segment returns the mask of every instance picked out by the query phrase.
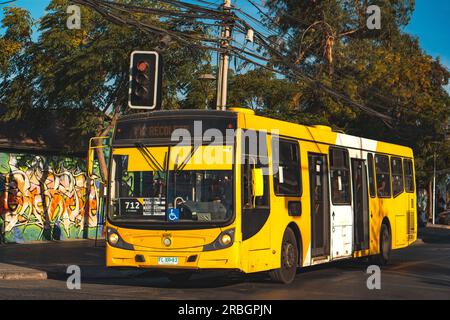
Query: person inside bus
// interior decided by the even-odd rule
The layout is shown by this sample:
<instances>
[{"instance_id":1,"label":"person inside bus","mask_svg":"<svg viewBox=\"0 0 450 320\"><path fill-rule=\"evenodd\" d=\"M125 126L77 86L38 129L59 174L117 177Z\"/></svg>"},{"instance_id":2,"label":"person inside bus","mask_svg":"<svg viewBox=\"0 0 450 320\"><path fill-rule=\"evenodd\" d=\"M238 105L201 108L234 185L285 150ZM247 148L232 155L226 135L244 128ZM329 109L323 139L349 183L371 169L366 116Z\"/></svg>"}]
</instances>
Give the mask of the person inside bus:
<instances>
[{"instance_id":1,"label":"person inside bus","mask_svg":"<svg viewBox=\"0 0 450 320\"><path fill-rule=\"evenodd\" d=\"M386 188L386 179L384 175L381 178L381 179L378 190L378 195L385 196L386 196L387 193Z\"/></svg>"},{"instance_id":2,"label":"person inside bus","mask_svg":"<svg viewBox=\"0 0 450 320\"><path fill-rule=\"evenodd\" d=\"M153 180L153 197L158 198L164 197L165 191L165 183L164 179L160 178L157 178Z\"/></svg>"},{"instance_id":3,"label":"person inside bus","mask_svg":"<svg viewBox=\"0 0 450 320\"><path fill-rule=\"evenodd\" d=\"M223 177L218 177L211 183L211 187L212 201L217 203L221 203L228 209L226 210L231 210L232 196L232 185L230 180L227 175Z\"/></svg>"},{"instance_id":4,"label":"person inside bus","mask_svg":"<svg viewBox=\"0 0 450 320\"><path fill-rule=\"evenodd\" d=\"M339 183L338 181L339 177L336 177L332 171L331 183L332 181L332 186L331 190L332 192L332 196L333 202L337 202L336 203L340 202L340 196Z\"/></svg>"},{"instance_id":5,"label":"person inside bus","mask_svg":"<svg viewBox=\"0 0 450 320\"><path fill-rule=\"evenodd\" d=\"M124 171L121 178L118 182L118 186L119 192L120 197L128 197L133 196L134 191L132 187L134 184L134 175L129 173L130 172Z\"/></svg>"}]
</instances>

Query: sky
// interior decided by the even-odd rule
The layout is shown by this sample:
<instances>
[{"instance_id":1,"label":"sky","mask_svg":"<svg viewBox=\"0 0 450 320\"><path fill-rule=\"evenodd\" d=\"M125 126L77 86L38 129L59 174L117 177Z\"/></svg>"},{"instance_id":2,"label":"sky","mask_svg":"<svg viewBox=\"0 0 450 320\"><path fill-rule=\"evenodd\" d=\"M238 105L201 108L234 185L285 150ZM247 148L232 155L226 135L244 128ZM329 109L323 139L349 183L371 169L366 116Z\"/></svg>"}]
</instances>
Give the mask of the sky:
<instances>
[{"instance_id":1,"label":"sky","mask_svg":"<svg viewBox=\"0 0 450 320\"><path fill-rule=\"evenodd\" d=\"M435 58L439 57L442 63L450 70L450 0L416 0L416 6L415 11L411 20L405 31L418 37L421 45L425 52ZM15 5L26 8L30 11L34 19L39 19L44 13L49 0L16 0ZM233 0L232 2L242 9L247 11L254 16L257 16L256 10L245 0ZM220 4L221 0L208 0L212 2ZM450 85L446 89L450 94ZM262 0L256 0L256 2L261 4ZM0 0L0 3L8 1L6 0ZM6 6L0 4L0 8ZM0 12L0 18L2 18L2 12Z\"/></svg>"}]
</instances>

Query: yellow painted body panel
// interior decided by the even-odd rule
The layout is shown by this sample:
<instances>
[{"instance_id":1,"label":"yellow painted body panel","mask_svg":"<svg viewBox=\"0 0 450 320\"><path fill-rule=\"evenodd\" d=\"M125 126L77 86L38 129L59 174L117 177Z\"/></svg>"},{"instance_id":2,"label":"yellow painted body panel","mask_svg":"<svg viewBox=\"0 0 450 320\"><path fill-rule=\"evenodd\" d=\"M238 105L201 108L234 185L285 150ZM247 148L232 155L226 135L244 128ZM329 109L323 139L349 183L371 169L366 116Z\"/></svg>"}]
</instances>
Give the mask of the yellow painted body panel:
<instances>
[{"instance_id":1,"label":"yellow painted body panel","mask_svg":"<svg viewBox=\"0 0 450 320\"><path fill-rule=\"evenodd\" d=\"M236 242L232 247L221 250L203 252L203 246L212 242L217 238L221 231L229 228L229 227L222 229L219 228L215 229L195 230L182 230L178 231L170 230L143 230L116 228L124 241L134 244L135 250L127 250L115 248L107 244L106 251L106 266L111 267L161 268L205 269L240 269L239 260L239 246ZM180 263L176 266L158 265L157 257L178 257ZM170 248L165 247L162 241L163 237L169 237L173 243ZM145 262L135 262L135 255L143 255L145 258ZM187 258L193 255L198 255L197 259L193 262L187 262Z\"/></svg>"},{"instance_id":2,"label":"yellow painted body panel","mask_svg":"<svg viewBox=\"0 0 450 320\"><path fill-rule=\"evenodd\" d=\"M207 269L211 268L226 269L238 269L247 273L264 271L279 268L281 260L280 250L283 235L289 224L297 226L301 237L302 265L306 266L312 264L310 255L311 237L310 193L309 184L308 153L318 153L328 155L330 146L335 146L339 138L356 138L319 127L309 127L258 116L245 112L238 112L238 129L264 130L268 132L267 141L270 162L271 162L271 134L277 134L287 139L298 141L300 149L302 192L301 197L277 197L274 193L272 164L269 162L270 215L266 223L256 235L242 242L241 173L241 165L234 166L235 196L235 217L231 225L223 228L188 230L140 230L119 228L109 225L117 230L122 238L135 246L135 251L114 248L108 245L106 250L107 266L116 267L162 268L157 263L157 257L179 256L179 266L163 266L167 268ZM388 219L392 236L392 249L404 248L417 240L416 194L404 192L395 198L385 199L369 197L369 230L370 234L369 249L353 252L352 257L360 257L379 253L379 233L384 218ZM185 170L205 169L228 170L232 168L231 159L232 149L236 159L240 159L240 147L226 150L215 147L202 147L196 152L205 152L213 158L218 154L225 159L222 166L205 163L199 166L189 161ZM376 150L366 150L372 153L388 154L413 160L413 153L410 148L382 142L366 140L376 146ZM235 228L235 242L230 248L208 252L202 251L203 246L213 242L222 231L231 228ZM125 154L130 156L129 171L152 170L136 148L114 149L113 154ZM291 200L301 201L302 213L299 217L288 216L288 202ZM190 153L191 147L184 147L177 150L171 155L170 168L174 167L177 159L183 159ZM150 148L160 163L163 163L167 147ZM162 238L168 235L172 238L173 245L170 250L163 245ZM146 263L136 262L134 256L138 254L146 256ZM198 259L194 262L186 262L187 256L198 254ZM236 135L236 146L241 146L241 134Z\"/></svg>"},{"instance_id":3,"label":"yellow painted body panel","mask_svg":"<svg viewBox=\"0 0 450 320\"><path fill-rule=\"evenodd\" d=\"M128 163L128 171L154 171L158 168L154 168L148 164L143 155L137 148L121 148L113 150L113 155L128 155L130 160ZM150 149L152 153L160 164L164 163L164 157L168 151L168 147L154 147Z\"/></svg>"},{"instance_id":4,"label":"yellow painted body panel","mask_svg":"<svg viewBox=\"0 0 450 320\"><path fill-rule=\"evenodd\" d=\"M188 146L176 146L171 149L169 166L169 170L173 170L177 165L181 165L187 158L188 160L185 166L185 170L205 170L209 169L218 170L232 170L233 152L233 148L230 146L200 146L196 149L194 154L190 157L192 147ZM154 171L158 168L153 168L145 159L142 153L136 148L122 148L113 150L113 155L129 155L128 171ZM147 148L155 158L161 165L163 164L166 156L168 156L168 147L152 147Z\"/></svg>"}]
</instances>

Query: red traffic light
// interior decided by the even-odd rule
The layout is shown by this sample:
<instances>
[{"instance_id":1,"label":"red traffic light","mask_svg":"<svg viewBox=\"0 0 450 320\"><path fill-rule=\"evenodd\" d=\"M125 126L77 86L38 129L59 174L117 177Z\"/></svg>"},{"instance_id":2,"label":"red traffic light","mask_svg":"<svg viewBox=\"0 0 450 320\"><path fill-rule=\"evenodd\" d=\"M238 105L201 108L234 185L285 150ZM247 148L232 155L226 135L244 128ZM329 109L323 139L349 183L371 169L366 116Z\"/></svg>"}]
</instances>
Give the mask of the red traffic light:
<instances>
[{"instance_id":1,"label":"red traffic light","mask_svg":"<svg viewBox=\"0 0 450 320\"><path fill-rule=\"evenodd\" d=\"M130 72L129 93L128 104L130 108L139 109L148 109L152 110L161 108L161 92L162 70L162 60L158 52L154 51L133 51L131 55L130 64Z\"/></svg>"},{"instance_id":2,"label":"red traffic light","mask_svg":"<svg viewBox=\"0 0 450 320\"><path fill-rule=\"evenodd\" d=\"M146 72L149 67L148 63L145 61L139 61L137 65L137 69L141 72Z\"/></svg>"}]
</instances>

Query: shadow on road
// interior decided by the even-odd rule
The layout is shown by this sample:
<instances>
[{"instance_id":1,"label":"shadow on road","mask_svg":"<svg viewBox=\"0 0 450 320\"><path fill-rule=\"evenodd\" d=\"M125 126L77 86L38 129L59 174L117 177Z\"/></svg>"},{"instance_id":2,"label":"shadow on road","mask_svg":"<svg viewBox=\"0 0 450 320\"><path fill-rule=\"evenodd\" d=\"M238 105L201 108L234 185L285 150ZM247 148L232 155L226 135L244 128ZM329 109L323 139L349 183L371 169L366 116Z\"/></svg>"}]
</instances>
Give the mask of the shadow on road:
<instances>
[{"instance_id":1,"label":"shadow on road","mask_svg":"<svg viewBox=\"0 0 450 320\"><path fill-rule=\"evenodd\" d=\"M216 271L204 271L196 273L188 282L174 284L167 279L162 271L137 269L131 270L113 270L105 268L105 251L103 247L94 246L94 241L55 242L23 245L1 245L0 263L6 263L46 271L49 279L64 281L67 279L66 268L72 264L80 266L82 273L82 282L89 284L135 286L159 288L185 289L218 288L233 286L245 283L251 285L273 285L267 273L262 273L247 275L238 272ZM343 260L321 265L304 268L298 271L297 278L333 279L348 271L355 271L366 272L368 264L367 258L354 260ZM424 243L441 244L450 244L450 230L434 228L420 228L419 237ZM403 251L396 259L399 263L408 262L414 263L418 258ZM321 272L319 271L333 268L333 272ZM416 250L419 246L410 248Z\"/></svg>"},{"instance_id":2,"label":"shadow on road","mask_svg":"<svg viewBox=\"0 0 450 320\"><path fill-rule=\"evenodd\" d=\"M84 283L107 285L117 285L147 287L151 287L157 289L201 289L224 288L246 283L250 285L254 284L261 285L267 284L272 288L277 285L270 278L267 272L251 274L246 274L235 271L206 271L196 272L191 279L185 282L175 283L170 282L165 276L164 271L154 270L147 270L138 275L133 275L127 278L113 278L109 279L87 278L82 279ZM361 259L355 260L344 260L321 265L298 269L297 273L297 277L307 276L309 278L334 278L344 272L350 270L359 270L364 273L368 265L367 260ZM327 273L319 272L327 269L338 269L338 273L334 272ZM281 286L285 289L285 285L279 284Z\"/></svg>"},{"instance_id":3,"label":"shadow on road","mask_svg":"<svg viewBox=\"0 0 450 320\"><path fill-rule=\"evenodd\" d=\"M418 233L418 237L420 240L421 238L424 243L436 243L449 244L450 242L450 230L448 229L427 227L429 228L419 228Z\"/></svg>"},{"instance_id":4,"label":"shadow on road","mask_svg":"<svg viewBox=\"0 0 450 320\"><path fill-rule=\"evenodd\" d=\"M94 246L93 241L81 241L79 242L51 242L36 244L5 245L1 248L3 253L0 258L0 262L37 269L46 272L49 279L61 281L66 281L68 277L66 270L69 265L78 265L81 269L83 283L90 284L134 286L160 288L184 289L217 288L222 288L245 283L250 284L267 284L274 285L267 273L245 274L239 272L221 271L204 271L195 273L188 282L174 284L167 279L162 271L156 270L130 269L126 270L109 269L105 267L105 253L103 247ZM316 272L322 270L333 268L339 269L343 272L350 269L365 271L367 263L363 260L352 260L348 261L344 260L322 265L299 269L298 276L306 274L310 277L321 277L332 278L336 276L335 272L330 273Z\"/></svg>"},{"instance_id":5,"label":"shadow on road","mask_svg":"<svg viewBox=\"0 0 450 320\"><path fill-rule=\"evenodd\" d=\"M131 275L127 277L101 278L87 278L82 276L82 282L86 284L93 284L100 285L150 287L157 289L206 289L223 288L237 285L245 283L253 283L258 284L271 283L270 279L267 274L263 273L250 275L246 275L238 272L228 271L207 271L197 272L187 281L176 283L169 281L165 276L164 272L156 270L148 270L136 275ZM52 279L63 280L67 279L61 274L53 274Z\"/></svg>"}]
</instances>

